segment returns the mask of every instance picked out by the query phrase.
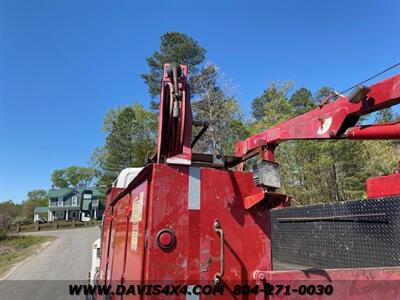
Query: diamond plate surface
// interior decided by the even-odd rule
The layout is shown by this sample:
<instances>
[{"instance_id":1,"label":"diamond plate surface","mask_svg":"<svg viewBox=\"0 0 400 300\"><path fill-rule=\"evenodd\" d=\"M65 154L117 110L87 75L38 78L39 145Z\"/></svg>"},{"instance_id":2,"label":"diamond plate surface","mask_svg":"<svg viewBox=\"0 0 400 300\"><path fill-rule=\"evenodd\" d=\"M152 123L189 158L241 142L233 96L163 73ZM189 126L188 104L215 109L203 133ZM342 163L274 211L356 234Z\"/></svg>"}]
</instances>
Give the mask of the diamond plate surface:
<instances>
[{"instance_id":1,"label":"diamond plate surface","mask_svg":"<svg viewBox=\"0 0 400 300\"><path fill-rule=\"evenodd\" d=\"M277 209L271 210L272 246L272 259L286 262L320 268L345 268L378 267L400 266L400 197L393 197L364 200L360 200Z\"/></svg>"}]
</instances>

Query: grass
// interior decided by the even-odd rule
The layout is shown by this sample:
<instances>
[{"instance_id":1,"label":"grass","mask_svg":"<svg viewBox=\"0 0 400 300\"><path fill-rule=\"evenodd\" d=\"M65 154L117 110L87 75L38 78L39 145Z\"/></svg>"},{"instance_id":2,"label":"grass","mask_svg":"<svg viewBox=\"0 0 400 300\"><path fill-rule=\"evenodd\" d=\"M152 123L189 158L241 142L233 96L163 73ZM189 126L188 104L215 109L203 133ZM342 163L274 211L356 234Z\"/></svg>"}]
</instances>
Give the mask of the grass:
<instances>
[{"instance_id":1,"label":"grass","mask_svg":"<svg viewBox=\"0 0 400 300\"><path fill-rule=\"evenodd\" d=\"M4 275L17 263L30 256L34 254L35 252L40 246L43 243L54 239L54 237L36 236L26 236L19 235L15 236L8 236L4 239L0 241L0 278Z\"/></svg>"}]
</instances>

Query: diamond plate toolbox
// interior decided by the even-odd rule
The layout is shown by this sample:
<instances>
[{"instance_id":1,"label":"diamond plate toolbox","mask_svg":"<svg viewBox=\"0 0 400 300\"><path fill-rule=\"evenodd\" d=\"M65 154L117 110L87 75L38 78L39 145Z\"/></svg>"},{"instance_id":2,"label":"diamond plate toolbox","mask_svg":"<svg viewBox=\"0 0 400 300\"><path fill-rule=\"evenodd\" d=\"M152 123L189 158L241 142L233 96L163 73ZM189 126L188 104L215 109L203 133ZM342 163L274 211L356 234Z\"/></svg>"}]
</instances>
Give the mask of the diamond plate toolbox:
<instances>
[{"instance_id":1,"label":"diamond plate toolbox","mask_svg":"<svg viewBox=\"0 0 400 300\"><path fill-rule=\"evenodd\" d=\"M277 209L271 210L272 246L272 254L274 260L319 268L351 268L400 266L400 197L393 197L322 204Z\"/></svg>"}]
</instances>

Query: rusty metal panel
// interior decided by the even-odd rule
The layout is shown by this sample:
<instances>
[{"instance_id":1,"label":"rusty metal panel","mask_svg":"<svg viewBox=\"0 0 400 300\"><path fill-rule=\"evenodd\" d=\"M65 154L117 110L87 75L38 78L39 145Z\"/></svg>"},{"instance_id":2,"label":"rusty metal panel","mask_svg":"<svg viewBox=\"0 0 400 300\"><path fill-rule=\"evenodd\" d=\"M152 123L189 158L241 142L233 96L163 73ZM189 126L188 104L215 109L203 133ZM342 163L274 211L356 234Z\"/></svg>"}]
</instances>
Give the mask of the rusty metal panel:
<instances>
[{"instance_id":1,"label":"rusty metal panel","mask_svg":"<svg viewBox=\"0 0 400 300\"><path fill-rule=\"evenodd\" d=\"M175 282L184 282L187 278L187 274L189 245L188 224L189 220L188 199L188 195L189 167L181 166L174 166L159 164L155 164L149 190L145 241L146 245L145 252L145 259L143 269L143 281L148 283L151 282L156 282L163 285ZM169 249L163 249L159 246L157 237L160 231L168 229L174 233L176 241L175 245Z\"/></svg>"},{"instance_id":2,"label":"rusty metal panel","mask_svg":"<svg viewBox=\"0 0 400 300\"><path fill-rule=\"evenodd\" d=\"M145 229L147 212L148 196L148 181L144 181L133 190L130 194L131 202L128 210L127 211L127 220L128 218L126 241L126 258L124 264L124 282L126 285L133 284L142 284L143 271L145 248ZM140 295L130 295L123 298L125 299L140 299Z\"/></svg>"},{"instance_id":3,"label":"rusty metal panel","mask_svg":"<svg viewBox=\"0 0 400 300\"><path fill-rule=\"evenodd\" d=\"M269 211L263 202L248 210L244 209L244 198L258 190L253 181L252 174L247 172L232 172L213 169L201 168L201 208L199 221L200 235L200 249L192 249L200 254L200 281L209 282L214 279L216 274L221 272L221 259L224 259L224 274L221 279L230 285L252 281L253 272L258 269L271 270L270 244ZM221 240L221 235L215 230L214 221L218 221L224 233L224 251L222 257ZM231 297L236 299L236 295L225 294L226 299Z\"/></svg>"},{"instance_id":4,"label":"rusty metal panel","mask_svg":"<svg viewBox=\"0 0 400 300\"><path fill-rule=\"evenodd\" d=\"M272 253L274 260L313 267L324 268L347 268L400 266L400 197L390 197L370 200L361 200L277 209L271 210L272 240Z\"/></svg>"},{"instance_id":5,"label":"rusty metal panel","mask_svg":"<svg viewBox=\"0 0 400 300\"><path fill-rule=\"evenodd\" d=\"M106 201L106 207L104 212L102 222L101 243L101 256L99 274L99 283L105 284L106 274L109 267L109 261L110 253L112 250L110 246L110 242L112 229L113 213L113 207L109 206L109 204L113 199L116 195L123 190L119 188L112 188L107 192Z\"/></svg>"},{"instance_id":6,"label":"rusty metal panel","mask_svg":"<svg viewBox=\"0 0 400 300\"><path fill-rule=\"evenodd\" d=\"M276 287L279 285L290 286L290 291L286 295L284 292L277 294L275 293L272 299L316 299L337 300L348 299L361 300L368 299L372 300L389 299L399 299L400 291L400 287L399 283L400 277L400 268L368 268L364 269L339 269L323 270L313 269L301 271L283 271L261 272L271 285ZM300 293L300 287L313 287L320 286L325 287L329 285L333 288L331 294L311 292L309 288L307 293Z\"/></svg>"},{"instance_id":7,"label":"rusty metal panel","mask_svg":"<svg viewBox=\"0 0 400 300\"><path fill-rule=\"evenodd\" d=\"M114 209L113 227L115 227L115 231L112 244L113 251L111 269L111 276L112 284L118 284L122 282L123 275L125 262L125 255L127 239L126 238L128 227L128 219L126 214L126 210L130 204L130 194L127 194L118 202Z\"/></svg>"}]
</instances>

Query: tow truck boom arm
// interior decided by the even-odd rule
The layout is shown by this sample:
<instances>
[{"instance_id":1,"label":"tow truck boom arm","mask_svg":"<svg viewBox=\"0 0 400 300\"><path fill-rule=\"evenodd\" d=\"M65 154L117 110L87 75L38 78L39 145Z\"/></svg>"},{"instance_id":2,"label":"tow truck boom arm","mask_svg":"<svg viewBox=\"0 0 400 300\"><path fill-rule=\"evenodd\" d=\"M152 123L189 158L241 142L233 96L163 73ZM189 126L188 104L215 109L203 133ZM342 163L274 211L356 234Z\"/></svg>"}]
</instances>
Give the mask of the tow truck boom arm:
<instances>
[{"instance_id":1,"label":"tow truck boom arm","mask_svg":"<svg viewBox=\"0 0 400 300\"><path fill-rule=\"evenodd\" d=\"M310 111L250 137L236 144L236 156L241 157L243 161L259 152L266 153L264 156L265 159L273 160L273 151L279 143L290 140L329 139L353 139L357 140L378 139L400 139L400 121L386 124L382 124L363 126L356 126L357 120L362 116L400 103L400 73L385 80L372 85L368 87L364 86L360 87L354 91L349 97L340 95L336 101L322 105Z\"/></svg>"}]
</instances>

